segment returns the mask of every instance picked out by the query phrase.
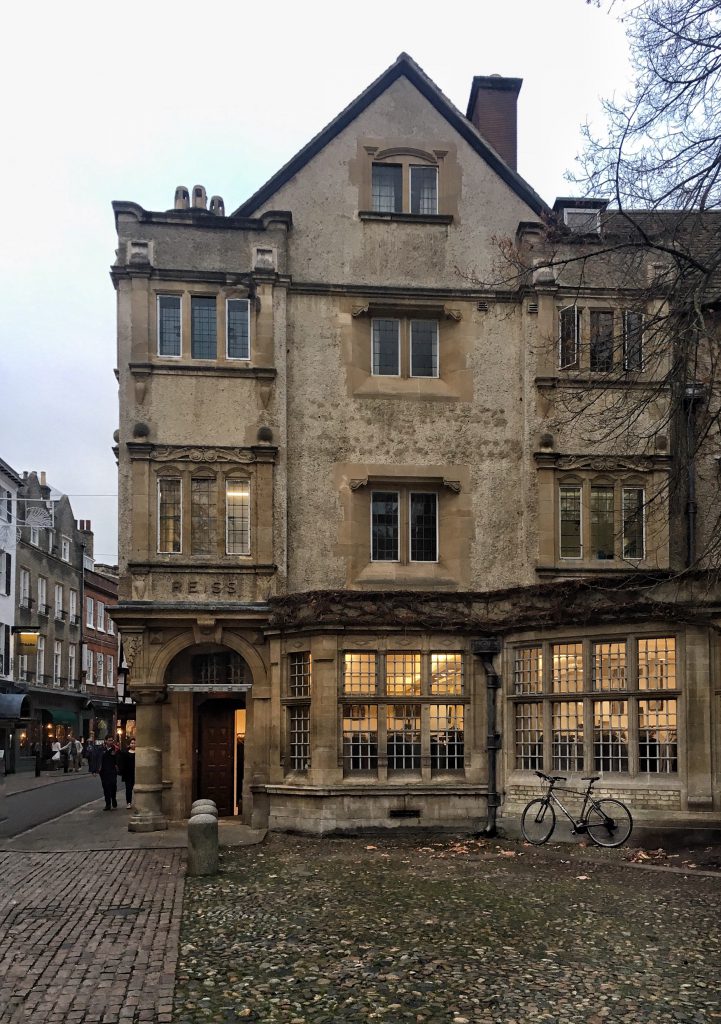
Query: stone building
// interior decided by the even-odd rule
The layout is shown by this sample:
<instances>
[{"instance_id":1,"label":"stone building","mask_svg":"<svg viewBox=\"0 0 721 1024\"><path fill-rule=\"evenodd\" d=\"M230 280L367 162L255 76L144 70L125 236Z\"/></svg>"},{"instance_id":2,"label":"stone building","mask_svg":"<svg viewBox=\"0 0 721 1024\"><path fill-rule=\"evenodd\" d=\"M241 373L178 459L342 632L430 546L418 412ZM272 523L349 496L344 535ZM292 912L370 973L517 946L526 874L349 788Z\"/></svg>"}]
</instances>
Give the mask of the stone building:
<instances>
[{"instance_id":1,"label":"stone building","mask_svg":"<svg viewBox=\"0 0 721 1024\"><path fill-rule=\"evenodd\" d=\"M84 688L87 702L83 727L84 735L96 739L103 739L109 734L116 735L118 706L117 697L117 682L119 646L117 633L110 612L117 602L118 582L116 567L94 564L92 568L86 567L84 575L84 601L83 650ZM91 524L87 522L88 533Z\"/></svg>"},{"instance_id":2,"label":"stone building","mask_svg":"<svg viewBox=\"0 0 721 1024\"><path fill-rule=\"evenodd\" d=\"M682 575L688 504L668 498L675 455L664 388L632 418L623 445L602 429L618 403L653 390L665 363L644 358L647 266L635 278L609 258L579 272L579 253L597 254L605 232L615 230L603 204L563 200L549 208L516 171L516 99L522 82L495 76L474 78L465 117L408 56L403 55L255 194L230 214L200 186L177 189L174 210L152 213L131 202L114 203L119 245L112 275L118 299L120 598L116 611L137 708L137 806L130 829L156 829L188 814L192 799L206 795L253 824L321 832L371 826L481 826L516 810L538 786L534 770L603 775L601 791L621 794L641 817L716 819L719 809L719 597L702 573ZM695 530L718 492L712 451L698 461ZM572 417L562 407L589 393L598 397Z\"/></svg>"},{"instance_id":3,"label":"stone building","mask_svg":"<svg viewBox=\"0 0 721 1024\"><path fill-rule=\"evenodd\" d=\"M13 635L16 622L16 608L15 587L17 552L17 492L22 480L19 474L0 458L0 772L10 773L15 770L22 717L25 710L22 696L14 693L12 669Z\"/></svg>"}]
</instances>

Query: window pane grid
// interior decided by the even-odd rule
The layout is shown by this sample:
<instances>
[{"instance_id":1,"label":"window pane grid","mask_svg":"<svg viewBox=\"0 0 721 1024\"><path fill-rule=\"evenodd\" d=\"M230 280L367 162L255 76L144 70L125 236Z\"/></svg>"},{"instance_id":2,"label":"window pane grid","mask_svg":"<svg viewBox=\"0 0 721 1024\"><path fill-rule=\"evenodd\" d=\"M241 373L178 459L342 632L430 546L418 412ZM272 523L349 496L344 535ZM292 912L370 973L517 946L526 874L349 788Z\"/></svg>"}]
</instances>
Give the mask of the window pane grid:
<instances>
[{"instance_id":1,"label":"window pane grid","mask_svg":"<svg viewBox=\"0 0 721 1024\"><path fill-rule=\"evenodd\" d=\"M158 354L162 356L181 356L181 300L179 296L158 296Z\"/></svg>"},{"instance_id":2,"label":"window pane grid","mask_svg":"<svg viewBox=\"0 0 721 1024\"><path fill-rule=\"evenodd\" d=\"M386 375L397 376L400 372L399 356L400 352L400 321L396 319L373 319L372 324L372 374L377 375Z\"/></svg>"},{"instance_id":3,"label":"window pane grid","mask_svg":"<svg viewBox=\"0 0 721 1024\"><path fill-rule=\"evenodd\" d=\"M552 689L553 693L566 692L583 692L583 653L582 644L578 643L552 645Z\"/></svg>"},{"instance_id":4,"label":"window pane grid","mask_svg":"<svg viewBox=\"0 0 721 1024\"><path fill-rule=\"evenodd\" d=\"M343 764L345 772L360 771L372 771L377 769L377 707L373 705L348 705L343 708Z\"/></svg>"},{"instance_id":5,"label":"window pane grid","mask_svg":"<svg viewBox=\"0 0 721 1024\"><path fill-rule=\"evenodd\" d=\"M454 695L461 695L463 691L463 657L461 653L431 653L431 677L430 694L435 695L445 694Z\"/></svg>"},{"instance_id":6,"label":"window pane grid","mask_svg":"<svg viewBox=\"0 0 721 1024\"><path fill-rule=\"evenodd\" d=\"M614 358L614 316L613 311L605 311L597 310L591 312L590 368L592 371L605 372L612 370Z\"/></svg>"},{"instance_id":7,"label":"window pane grid","mask_svg":"<svg viewBox=\"0 0 721 1024\"><path fill-rule=\"evenodd\" d=\"M600 560L614 559L614 487L592 487L590 495L591 541L591 556Z\"/></svg>"},{"instance_id":8,"label":"window pane grid","mask_svg":"<svg viewBox=\"0 0 721 1024\"><path fill-rule=\"evenodd\" d=\"M676 652L675 637L662 637L661 638L643 639L638 640L638 681L639 689L656 689L675 688L677 684L676 679Z\"/></svg>"},{"instance_id":9,"label":"window pane grid","mask_svg":"<svg viewBox=\"0 0 721 1024\"><path fill-rule=\"evenodd\" d=\"M401 652L397 653L389 652L386 657L386 693L393 696L420 695L421 691L421 655L417 652Z\"/></svg>"},{"instance_id":10,"label":"window pane grid","mask_svg":"<svg viewBox=\"0 0 721 1024\"><path fill-rule=\"evenodd\" d=\"M543 688L542 669L543 660L542 649L539 647L517 648L514 654L513 693L541 693Z\"/></svg>"},{"instance_id":11,"label":"window pane grid","mask_svg":"<svg viewBox=\"0 0 721 1024\"><path fill-rule=\"evenodd\" d=\"M410 327L411 375L417 377L438 377L438 321L412 320Z\"/></svg>"},{"instance_id":12,"label":"window pane grid","mask_svg":"<svg viewBox=\"0 0 721 1024\"><path fill-rule=\"evenodd\" d=\"M159 517L158 528L159 532L158 547L159 552L177 553L181 551L181 480L174 478L162 478L158 481L159 495Z\"/></svg>"},{"instance_id":13,"label":"window pane grid","mask_svg":"<svg viewBox=\"0 0 721 1024\"><path fill-rule=\"evenodd\" d=\"M626 370L643 370L643 313L626 310L624 314L624 364Z\"/></svg>"},{"instance_id":14,"label":"window pane grid","mask_svg":"<svg viewBox=\"0 0 721 1024\"><path fill-rule=\"evenodd\" d=\"M394 492L372 492L371 504L372 559L397 561L399 557L399 494Z\"/></svg>"},{"instance_id":15,"label":"window pane grid","mask_svg":"<svg viewBox=\"0 0 721 1024\"><path fill-rule=\"evenodd\" d=\"M390 771L419 771L421 763L421 725L419 705L390 705L386 710L387 764Z\"/></svg>"},{"instance_id":16,"label":"window pane grid","mask_svg":"<svg viewBox=\"0 0 721 1024\"><path fill-rule=\"evenodd\" d=\"M290 769L294 771L306 771L310 766L310 709L307 705L288 708L289 722L289 751Z\"/></svg>"},{"instance_id":17,"label":"window pane grid","mask_svg":"<svg viewBox=\"0 0 721 1024\"><path fill-rule=\"evenodd\" d=\"M227 301L227 357L248 360L250 357L249 318L249 301L245 299L240 300L236 299Z\"/></svg>"},{"instance_id":18,"label":"window pane grid","mask_svg":"<svg viewBox=\"0 0 721 1024\"><path fill-rule=\"evenodd\" d=\"M410 493L410 561L437 561L437 495L425 493Z\"/></svg>"},{"instance_id":19,"label":"window pane grid","mask_svg":"<svg viewBox=\"0 0 721 1024\"><path fill-rule=\"evenodd\" d=\"M520 769L533 770L543 770L543 728L542 703L532 703L518 703L515 707L515 735L516 767Z\"/></svg>"},{"instance_id":20,"label":"window pane grid","mask_svg":"<svg viewBox=\"0 0 721 1024\"><path fill-rule=\"evenodd\" d=\"M197 479L191 481L191 549L194 554L212 554L214 546L216 523L217 493L216 481L209 479Z\"/></svg>"},{"instance_id":21,"label":"window pane grid","mask_svg":"<svg viewBox=\"0 0 721 1024\"><path fill-rule=\"evenodd\" d=\"M437 200L437 167L411 166L410 171L411 213L423 215L435 215L438 209Z\"/></svg>"},{"instance_id":22,"label":"window pane grid","mask_svg":"<svg viewBox=\"0 0 721 1024\"><path fill-rule=\"evenodd\" d=\"M635 559L644 557L644 522L645 494L643 488L624 488L622 497L623 519L623 552L624 558Z\"/></svg>"},{"instance_id":23,"label":"window pane grid","mask_svg":"<svg viewBox=\"0 0 721 1024\"><path fill-rule=\"evenodd\" d=\"M627 686L626 642L601 642L593 644L592 675L592 689L600 691L624 690Z\"/></svg>"},{"instance_id":24,"label":"window pane grid","mask_svg":"<svg viewBox=\"0 0 721 1024\"><path fill-rule=\"evenodd\" d=\"M369 694L377 692L377 661L375 653L353 652L345 652L344 657L343 684L343 692L347 694Z\"/></svg>"},{"instance_id":25,"label":"window pane grid","mask_svg":"<svg viewBox=\"0 0 721 1024\"><path fill-rule=\"evenodd\" d=\"M464 769L464 705L431 705L429 710L430 722L431 771L456 771Z\"/></svg>"},{"instance_id":26,"label":"window pane grid","mask_svg":"<svg viewBox=\"0 0 721 1024\"><path fill-rule=\"evenodd\" d=\"M216 357L216 297L196 297L191 297L191 352L192 358L212 359Z\"/></svg>"},{"instance_id":27,"label":"window pane grid","mask_svg":"<svg viewBox=\"0 0 721 1024\"><path fill-rule=\"evenodd\" d=\"M372 169L372 196L373 208L375 212L387 213L402 212L402 169L401 165L373 164Z\"/></svg>"},{"instance_id":28,"label":"window pane grid","mask_svg":"<svg viewBox=\"0 0 721 1024\"><path fill-rule=\"evenodd\" d=\"M308 697L311 693L311 654L307 652L289 654L289 695L293 697Z\"/></svg>"},{"instance_id":29,"label":"window pane grid","mask_svg":"<svg viewBox=\"0 0 721 1024\"><path fill-rule=\"evenodd\" d=\"M644 699L639 701L639 772L646 773L674 774L678 771L676 699L652 700Z\"/></svg>"},{"instance_id":30,"label":"window pane grid","mask_svg":"<svg viewBox=\"0 0 721 1024\"><path fill-rule=\"evenodd\" d=\"M571 702L552 702L552 766L554 770L575 771L583 770L583 702L579 701Z\"/></svg>"},{"instance_id":31,"label":"window pane grid","mask_svg":"<svg viewBox=\"0 0 721 1024\"><path fill-rule=\"evenodd\" d=\"M249 481L233 480L226 482L226 553L231 554L250 554L250 486Z\"/></svg>"},{"instance_id":32,"label":"window pane grid","mask_svg":"<svg viewBox=\"0 0 721 1024\"><path fill-rule=\"evenodd\" d=\"M560 513L560 554L562 558L580 558L582 553L581 548L581 486L562 486L559 493Z\"/></svg>"},{"instance_id":33,"label":"window pane grid","mask_svg":"<svg viewBox=\"0 0 721 1024\"><path fill-rule=\"evenodd\" d=\"M594 771L628 772L628 701L595 701L593 707L594 733L593 731Z\"/></svg>"}]
</instances>

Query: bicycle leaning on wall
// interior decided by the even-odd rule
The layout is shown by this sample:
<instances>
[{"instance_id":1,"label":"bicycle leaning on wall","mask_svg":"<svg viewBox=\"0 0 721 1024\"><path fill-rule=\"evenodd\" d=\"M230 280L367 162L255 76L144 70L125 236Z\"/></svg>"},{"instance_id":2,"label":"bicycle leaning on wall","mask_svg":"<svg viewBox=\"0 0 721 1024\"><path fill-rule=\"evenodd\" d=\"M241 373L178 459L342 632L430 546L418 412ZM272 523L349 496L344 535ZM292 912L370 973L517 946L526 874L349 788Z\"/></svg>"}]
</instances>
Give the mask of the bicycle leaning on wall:
<instances>
[{"instance_id":1,"label":"bicycle leaning on wall","mask_svg":"<svg viewBox=\"0 0 721 1024\"><path fill-rule=\"evenodd\" d=\"M601 777L584 777L581 781L587 781L588 785L579 817L575 818L567 809L554 791L557 782L568 781L563 777L546 775L539 771L534 772L547 786L544 796L530 801L522 812L521 829L526 840L533 845L542 845L550 839L556 826L556 816L553 804L557 805L572 824L572 834L577 835L587 834L598 845L604 847L616 847L622 845L630 836L633 825L631 813L621 801L609 798L595 799L592 793L592 787Z\"/></svg>"}]
</instances>

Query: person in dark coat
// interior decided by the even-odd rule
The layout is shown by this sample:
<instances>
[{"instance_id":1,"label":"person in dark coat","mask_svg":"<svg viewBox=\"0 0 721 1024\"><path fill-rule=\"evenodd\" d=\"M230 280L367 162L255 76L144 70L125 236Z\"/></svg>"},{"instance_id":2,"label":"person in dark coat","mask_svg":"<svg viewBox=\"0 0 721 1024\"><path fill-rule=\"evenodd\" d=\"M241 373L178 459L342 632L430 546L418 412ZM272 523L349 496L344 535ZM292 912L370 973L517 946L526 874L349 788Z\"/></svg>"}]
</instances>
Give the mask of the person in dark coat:
<instances>
[{"instance_id":1,"label":"person in dark coat","mask_svg":"<svg viewBox=\"0 0 721 1024\"><path fill-rule=\"evenodd\" d=\"M135 739L131 739L128 748L120 752L118 760L119 773L125 784L126 798L128 808L132 807L132 798L135 781L135 753L136 743Z\"/></svg>"},{"instance_id":2,"label":"person in dark coat","mask_svg":"<svg viewBox=\"0 0 721 1024\"><path fill-rule=\"evenodd\" d=\"M107 736L99 763L99 773L105 799L105 811L117 808L117 749L111 736Z\"/></svg>"}]
</instances>

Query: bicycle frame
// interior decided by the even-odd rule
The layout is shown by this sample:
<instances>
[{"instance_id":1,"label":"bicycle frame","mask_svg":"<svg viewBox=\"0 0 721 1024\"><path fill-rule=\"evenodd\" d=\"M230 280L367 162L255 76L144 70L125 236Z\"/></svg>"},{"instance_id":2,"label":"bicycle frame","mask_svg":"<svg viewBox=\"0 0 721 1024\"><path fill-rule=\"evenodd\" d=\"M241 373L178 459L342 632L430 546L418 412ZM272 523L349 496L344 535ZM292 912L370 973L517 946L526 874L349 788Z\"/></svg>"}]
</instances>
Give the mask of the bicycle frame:
<instances>
[{"instance_id":1,"label":"bicycle frame","mask_svg":"<svg viewBox=\"0 0 721 1024\"><path fill-rule=\"evenodd\" d=\"M579 817L576 819L568 810L557 795L555 791L555 782L550 782L548 788L545 798L550 802L553 801L561 810L571 823L573 827L573 832L579 834L583 833L587 831L587 820L586 813L589 806L595 806L595 802L591 794L593 782L590 782L584 795L583 803ZM574 793L575 790L568 789L563 791Z\"/></svg>"}]
</instances>

